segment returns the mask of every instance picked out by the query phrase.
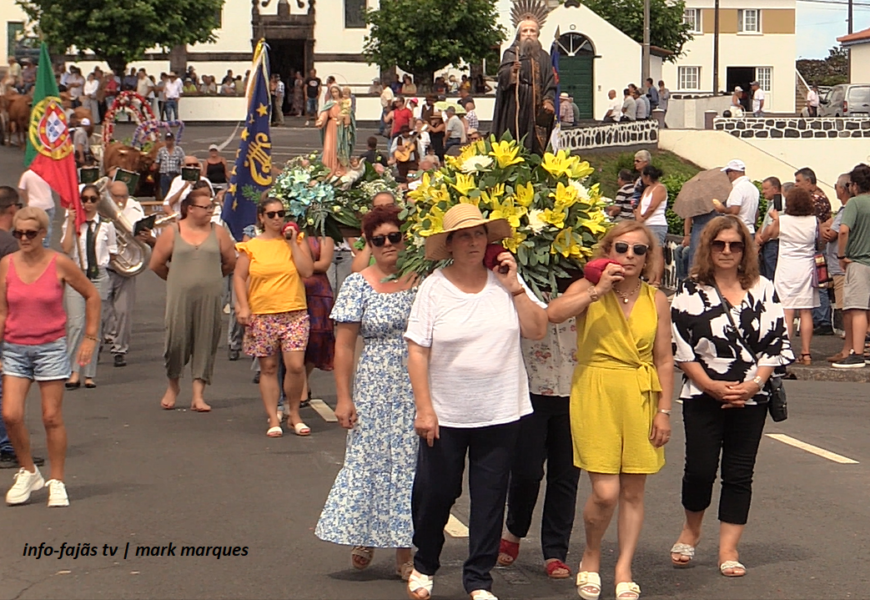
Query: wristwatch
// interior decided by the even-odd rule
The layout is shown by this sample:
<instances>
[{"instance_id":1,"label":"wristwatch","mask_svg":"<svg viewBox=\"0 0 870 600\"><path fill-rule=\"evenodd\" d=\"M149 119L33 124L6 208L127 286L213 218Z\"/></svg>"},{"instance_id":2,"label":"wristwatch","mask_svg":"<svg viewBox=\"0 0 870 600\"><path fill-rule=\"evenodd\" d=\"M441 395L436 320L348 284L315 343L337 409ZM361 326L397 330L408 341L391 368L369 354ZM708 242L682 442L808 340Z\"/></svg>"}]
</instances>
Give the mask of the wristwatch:
<instances>
[{"instance_id":1,"label":"wristwatch","mask_svg":"<svg viewBox=\"0 0 870 600\"><path fill-rule=\"evenodd\" d=\"M599 300L600 296L599 297L599 292L595 286L591 287L587 290L587 291L592 302L595 302Z\"/></svg>"},{"instance_id":2,"label":"wristwatch","mask_svg":"<svg viewBox=\"0 0 870 600\"><path fill-rule=\"evenodd\" d=\"M759 387L759 391L763 389L763 383L764 383L761 377L759 376L755 376L752 381Z\"/></svg>"},{"instance_id":3,"label":"wristwatch","mask_svg":"<svg viewBox=\"0 0 870 600\"><path fill-rule=\"evenodd\" d=\"M671 410L669 409L658 409L658 413L661 413L666 415L669 416L671 415Z\"/></svg>"}]
</instances>

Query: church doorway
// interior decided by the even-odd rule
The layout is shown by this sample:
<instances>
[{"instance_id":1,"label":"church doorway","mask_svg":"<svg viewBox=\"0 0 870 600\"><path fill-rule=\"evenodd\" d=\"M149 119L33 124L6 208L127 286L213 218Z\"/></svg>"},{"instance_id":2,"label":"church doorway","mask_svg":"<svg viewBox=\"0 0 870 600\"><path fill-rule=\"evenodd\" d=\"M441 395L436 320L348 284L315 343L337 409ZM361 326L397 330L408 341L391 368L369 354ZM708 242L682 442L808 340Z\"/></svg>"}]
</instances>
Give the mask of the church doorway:
<instances>
[{"instance_id":1,"label":"church doorway","mask_svg":"<svg viewBox=\"0 0 870 600\"><path fill-rule=\"evenodd\" d=\"M573 98L579 109L581 119L594 119L594 66L595 50L590 39L582 34L572 32L561 35L556 43L559 54L559 69L560 91L566 93Z\"/></svg>"}]
</instances>

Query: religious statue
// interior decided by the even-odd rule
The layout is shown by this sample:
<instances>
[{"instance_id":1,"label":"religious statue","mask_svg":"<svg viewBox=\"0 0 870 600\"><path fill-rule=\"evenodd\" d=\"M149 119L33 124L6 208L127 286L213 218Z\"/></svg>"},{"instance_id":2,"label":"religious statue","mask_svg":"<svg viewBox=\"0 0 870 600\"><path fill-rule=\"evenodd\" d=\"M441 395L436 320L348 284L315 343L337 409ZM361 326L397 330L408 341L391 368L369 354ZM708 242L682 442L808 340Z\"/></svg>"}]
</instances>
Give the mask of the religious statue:
<instances>
[{"instance_id":1,"label":"religious statue","mask_svg":"<svg viewBox=\"0 0 870 600\"><path fill-rule=\"evenodd\" d=\"M323 146L322 162L330 169L332 175L339 177L345 174L349 166L355 140L355 121L348 92L348 98L342 98L342 91L336 84L329 88L329 99L321 108L316 126L321 129L321 135Z\"/></svg>"},{"instance_id":2,"label":"religious statue","mask_svg":"<svg viewBox=\"0 0 870 600\"><path fill-rule=\"evenodd\" d=\"M551 59L538 40L541 28L549 10L542 0L515 0L511 13L514 24L517 28L514 42L504 53L498 72L498 87L493 119L493 132L499 139L505 131L509 131L516 140L523 140L524 145L533 153L543 155L548 145L555 121L555 104L556 84Z\"/></svg>"}]
</instances>

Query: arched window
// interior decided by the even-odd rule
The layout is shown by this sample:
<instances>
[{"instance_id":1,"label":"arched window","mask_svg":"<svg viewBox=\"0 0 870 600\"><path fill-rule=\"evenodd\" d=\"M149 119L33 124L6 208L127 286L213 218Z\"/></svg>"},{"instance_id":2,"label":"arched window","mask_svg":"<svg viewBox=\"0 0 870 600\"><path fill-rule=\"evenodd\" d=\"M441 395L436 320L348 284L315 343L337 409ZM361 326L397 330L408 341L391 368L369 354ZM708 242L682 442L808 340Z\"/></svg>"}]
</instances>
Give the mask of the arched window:
<instances>
[{"instance_id":1,"label":"arched window","mask_svg":"<svg viewBox=\"0 0 870 600\"><path fill-rule=\"evenodd\" d=\"M590 39L580 33L570 32L560 36L557 42L560 56L569 57L589 55L594 56L596 51Z\"/></svg>"}]
</instances>

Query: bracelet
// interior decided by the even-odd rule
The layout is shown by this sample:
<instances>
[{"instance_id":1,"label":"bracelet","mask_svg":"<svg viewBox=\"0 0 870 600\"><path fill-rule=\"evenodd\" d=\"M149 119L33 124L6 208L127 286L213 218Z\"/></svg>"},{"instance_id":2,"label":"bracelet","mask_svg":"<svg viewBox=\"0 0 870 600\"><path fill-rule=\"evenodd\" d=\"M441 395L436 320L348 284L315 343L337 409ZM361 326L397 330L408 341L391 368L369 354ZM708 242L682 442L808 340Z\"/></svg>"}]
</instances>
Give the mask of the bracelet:
<instances>
[{"instance_id":1,"label":"bracelet","mask_svg":"<svg viewBox=\"0 0 870 600\"><path fill-rule=\"evenodd\" d=\"M600 298L600 294L596 287L594 286L590 288L587 291L592 302L597 302Z\"/></svg>"},{"instance_id":2,"label":"bracelet","mask_svg":"<svg viewBox=\"0 0 870 600\"><path fill-rule=\"evenodd\" d=\"M671 413L671 410L669 409L658 409L658 413L665 414L665 415L670 417Z\"/></svg>"},{"instance_id":3,"label":"bracelet","mask_svg":"<svg viewBox=\"0 0 870 600\"><path fill-rule=\"evenodd\" d=\"M511 293L512 297L516 297L525 294L525 290L521 288L520 290Z\"/></svg>"},{"instance_id":4,"label":"bracelet","mask_svg":"<svg viewBox=\"0 0 870 600\"><path fill-rule=\"evenodd\" d=\"M760 376L757 376L752 379L753 384L754 382L758 387L760 392L762 390L764 386L764 382Z\"/></svg>"},{"instance_id":5,"label":"bracelet","mask_svg":"<svg viewBox=\"0 0 870 600\"><path fill-rule=\"evenodd\" d=\"M83 336L85 340L86 339L91 340L95 342L99 341L98 340L98 338L96 336L88 335L87 334Z\"/></svg>"},{"instance_id":6,"label":"bracelet","mask_svg":"<svg viewBox=\"0 0 870 600\"><path fill-rule=\"evenodd\" d=\"M840 260L845 260L846 258L846 256L837 256L837 259Z\"/></svg>"}]
</instances>

